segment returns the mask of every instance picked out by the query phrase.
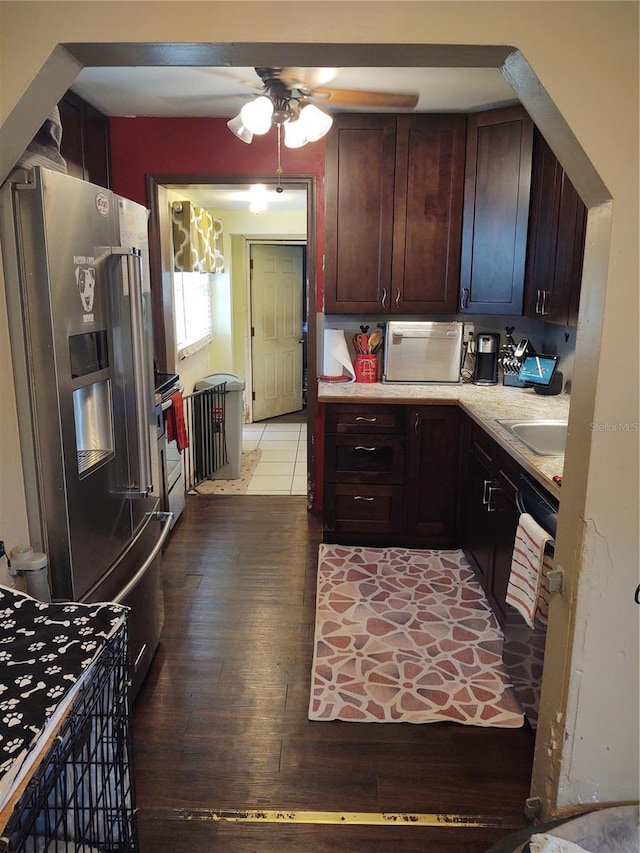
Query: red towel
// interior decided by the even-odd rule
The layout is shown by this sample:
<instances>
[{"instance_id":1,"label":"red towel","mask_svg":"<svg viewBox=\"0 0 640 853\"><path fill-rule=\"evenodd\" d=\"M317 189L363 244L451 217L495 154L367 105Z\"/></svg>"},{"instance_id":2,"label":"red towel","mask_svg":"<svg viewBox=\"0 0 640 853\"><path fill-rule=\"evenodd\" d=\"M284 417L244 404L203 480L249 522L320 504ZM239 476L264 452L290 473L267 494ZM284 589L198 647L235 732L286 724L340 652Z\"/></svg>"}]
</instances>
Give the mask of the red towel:
<instances>
[{"instance_id":1,"label":"red towel","mask_svg":"<svg viewBox=\"0 0 640 853\"><path fill-rule=\"evenodd\" d=\"M189 446L188 435L184 415L184 411L182 393L179 391L171 395L170 400L172 405L166 410L166 425L167 441L175 441L180 452Z\"/></svg>"}]
</instances>

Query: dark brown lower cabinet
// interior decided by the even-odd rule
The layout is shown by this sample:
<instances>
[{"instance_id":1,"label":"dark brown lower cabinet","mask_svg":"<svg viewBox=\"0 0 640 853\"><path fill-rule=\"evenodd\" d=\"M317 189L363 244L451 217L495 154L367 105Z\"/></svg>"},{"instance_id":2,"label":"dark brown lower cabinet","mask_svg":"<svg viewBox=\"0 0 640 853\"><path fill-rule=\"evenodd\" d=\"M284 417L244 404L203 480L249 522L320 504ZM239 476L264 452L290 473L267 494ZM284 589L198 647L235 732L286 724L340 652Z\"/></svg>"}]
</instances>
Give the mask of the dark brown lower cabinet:
<instances>
[{"instance_id":1,"label":"dark brown lower cabinet","mask_svg":"<svg viewBox=\"0 0 640 853\"><path fill-rule=\"evenodd\" d=\"M516 504L517 482L520 468L517 463L465 415L461 415L468 422L461 424L461 458L459 488L463 495L459 523L462 545L499 621L504 624L506 609L505 602L516 532L520 514Z\"/></svg>"},{"instance_id":2,"label":"dark brown lower cabinet","mask_svg":"<svg viewBox=\"0 0 640 853\"><path fill-rule=\"evenodd\" d=\"M404 530L418 544L424 542L424 547L454 547L456 543L456 528L458 433L459 409L455 406L411 406L408 411L407 467L405 485L405 509Z\"/></svg>"},{"instance_id":3,"label":"dark brown lower cabinet","mask_svg":"<svg viewBox=\"0 0 640 853\"><path fill-rule=\"evenodd\" d=\"M329 404L326 410L326 420L323 513L324 541L375 546L390 545L431 548L455 546L458 442L458 406L395 406L368 404Z\"/></svg>"},{"instance_id":4,"label":"dark brown lower cabinet","mask_svg":"<svg viewBox=\"0 0 640 853\"><path fill-rule=\"evenodd\" d=\"M323 540L329 543L354 544L373 547L446 548L463 547L501 625L505 623L506 599L513 549L520 513L516 501L522 467L457 405L351 404L327 404L324 465Z\"/></svg>"}]
</instances>

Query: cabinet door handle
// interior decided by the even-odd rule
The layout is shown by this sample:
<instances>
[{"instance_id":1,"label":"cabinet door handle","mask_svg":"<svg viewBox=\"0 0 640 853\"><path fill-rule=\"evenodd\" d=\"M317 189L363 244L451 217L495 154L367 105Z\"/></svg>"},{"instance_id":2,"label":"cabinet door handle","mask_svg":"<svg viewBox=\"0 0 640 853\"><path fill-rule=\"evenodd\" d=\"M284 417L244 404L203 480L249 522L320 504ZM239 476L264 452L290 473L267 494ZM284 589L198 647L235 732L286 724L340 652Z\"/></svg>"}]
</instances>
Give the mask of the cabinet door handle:
<instances>
[{"instance_id":1,"label":"cabinet door handle","mask_svg":"<svg viewBox=\"0 0 640 853\"><path fill-rule=\"evenodd\" d=\"M547 314L546 305L546 299L547 291L543 290L542 293L542 308L541 313L543 316Z\"/></svg>"},{"instance_id":2,"label":"cabinet door handle","mask_svg":"<svg viewBox=\"0 0 640 853\"><path fill-rule=\"evenodd\" d=\"M374 423L377 421L377 417L368 418L368 417L361 416L357 416L354 421L364 421L368 423Z\"/></svg>"},{"instance_id":3,"label":"cabinet door handle","mask_svg":"<svg viewBox=\"0 0 640 853\"><path fill-rule=\"evenodd\" d=\"M395 301L396 308L399 308L401 296L401 292L399 287L398 287L396 296Z\"/></svg>"},{"instance_id":4,"label":"cabinet door handle","mask_svg":"<svg viewBox=\"0 0 640 853\"><path fill-rule=\"evenodd\" d=\"M419 414L417 413L415 414L414 425L414 430L416 434L418 433L419 423Z\"/></svg>"},{"instance_id":5,"label":"cabinet door handle","mask_svg":"<svg viewBox=\"0 0 640 853\"><path fill-rule=\"evenodd\" d=\"M461 297L460 306L462 310L466 310L468 308L468 304L469 288L463 288L462 290Z\"/></svg>"},{"instance_id":6,"label":"cabinet door handle","mask_svg":"<svg viewBox=\"0 0 640 853\"><path fill-rule=\"evenodd\" d=\"M357 495L355 496L354 497L354 501L358 501L358 500L362 501L371 502L375 500L375 498L373 497Z\"/></svg>"},{"instance_id":7,"label":"cabinet door handle","mask_svg":"<svg viewBox=\"0 0 640 853\"><path fill-rule=\"evenodd\" d=\"M492 500L495 492L501 492L502 490L499 486L489 485L487 491L487 512L498 512L498 509L492 505Z\"/></svg>"},{"instance_id":8,"label":"cabinet door handle","mask_svg":"<svg viewBox=\"0 0 640 853\"><path fill-rule=\"evenodd\" d=\"M366 447L368 446L356 446L354 450L358 451L375 452L377 448L374 446Z\"/></svg>"},{"instance_id":9,"label":"cabinet door handle","mask_svg":"<svg viewBox=\"0 0 640 853\"><path fill-rule=\"evenodd\" d=\"M488 496L489 492L489 488L492 482L493 481L485 479L483 481L482 504L486 506L488 505L489 498Z\"/></svg>"},{"instance_id":10,"label":"cabinet door handle","mask_svg":"<svg viewBox=\"0 0 640 853\"><path fill-rule=\"evenodd\" d=\"M383 287L383 290L381 304L383 309L387 308L386 307L387 292L386 287Z\"/></svg>"}]
</instances>

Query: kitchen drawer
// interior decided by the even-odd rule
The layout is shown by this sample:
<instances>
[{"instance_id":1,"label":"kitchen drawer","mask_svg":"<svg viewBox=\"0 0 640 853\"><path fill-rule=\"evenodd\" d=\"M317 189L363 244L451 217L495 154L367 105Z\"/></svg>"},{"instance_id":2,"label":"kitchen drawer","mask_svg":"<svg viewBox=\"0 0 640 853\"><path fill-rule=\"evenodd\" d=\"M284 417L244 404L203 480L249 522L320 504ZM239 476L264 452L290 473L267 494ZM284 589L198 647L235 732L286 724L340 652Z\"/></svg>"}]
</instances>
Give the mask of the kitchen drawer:
<instances>
[{"instance_id":1,"label":"kitchen drawer","mask_svg":"<svg viewBox=\"0 0 640 853\"><path fill-rule=\"evenodd\" d=\"M483 465L492 465L496 460L499 447L495 441L475 422L472 425L470 445L471 450Z\"/></svg>"},{"instance_id":2,"label":"kitchen drawer","mask_svg":"<svg viewBox=\"0 0 640 853\"><path fill-rule=\"evenodd\" d=\"M367 434L361 435L339 434L327 436L325 452L325 481L332 482L399 484L403 482L405 458L405 438L400 436Z\"/></svg>"},{"instance_id":3,"label":"kitchen drawer","mask_svg":"<svg viewBox=\"0 0 640 853\"><path fill-rule=\"evenodd\" d=\"M371 433L404 435L406 428L406 406L354 404L327 404L325 427L327 433Z\"/></svg>"},{"instance_id":4,"label":"kitchen drawer","mask_svg":"<svg viewBox=\"0 0 640 853\"><path fill-rule=\"evenodd\" d=\"M499 483L511 502L515 502L517 493L519 489L519 479L522 472L521 466L505 451L499 447L497 454L497 478Z\"/></svg>"},{"instance_id":5,"label":"kitchen drawer","mask_svg":"<svg viewBox=\"0 0 640 853\"><path fill-rule=\"evenodd\" d=\"M332 533L383 534L400 530L402 521L403 497L403 487L399 485L367 485L326 483L324 499L325 507L325 532Z\"/></svg>"}]
</instances>

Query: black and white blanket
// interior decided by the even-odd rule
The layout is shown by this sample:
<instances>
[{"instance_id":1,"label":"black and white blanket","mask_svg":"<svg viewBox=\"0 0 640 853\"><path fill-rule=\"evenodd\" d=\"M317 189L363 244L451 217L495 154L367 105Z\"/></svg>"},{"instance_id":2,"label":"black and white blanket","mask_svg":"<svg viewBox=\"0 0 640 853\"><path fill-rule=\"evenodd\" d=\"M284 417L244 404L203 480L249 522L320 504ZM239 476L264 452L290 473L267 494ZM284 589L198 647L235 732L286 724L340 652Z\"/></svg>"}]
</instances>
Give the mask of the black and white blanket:
<instances>
[{"instance_id":1,"label":"black and white blanket","mask_svg":"<svg viewBox=\"0 0 640 853\"><path fill-rule=\"evenodd\" d=\"M35 747L48 723L102 649L106 641L118 630L126 616L127 608L116 604L43 603L23 593L0 585L0 805L7 795L26 757Z\"/></svg>"}]
</instances>

